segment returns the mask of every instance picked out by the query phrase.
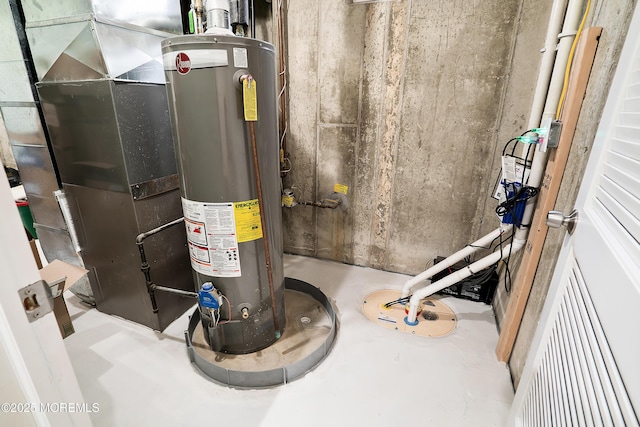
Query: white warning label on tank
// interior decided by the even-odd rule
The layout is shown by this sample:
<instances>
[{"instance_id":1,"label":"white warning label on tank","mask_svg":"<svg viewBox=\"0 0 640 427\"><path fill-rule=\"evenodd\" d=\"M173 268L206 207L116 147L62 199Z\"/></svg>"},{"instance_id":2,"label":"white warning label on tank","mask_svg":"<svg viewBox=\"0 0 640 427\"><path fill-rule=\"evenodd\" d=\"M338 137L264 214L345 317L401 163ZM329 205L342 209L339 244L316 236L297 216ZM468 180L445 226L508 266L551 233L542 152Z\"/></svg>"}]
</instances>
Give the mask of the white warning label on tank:
<instances>
[{"instance_id":1,"label":"white warning label on tank","mask_svg":"<svg viewBox=\"0 0 640 427\"><path fill-rule=\"evenodd\" d=\"M240 259L234 214L234 203L207 203L191 201L183 198L182 203L192 268L199 273L215 277L241 277Z\"/></svg>"},{"instance_id":2,"label":"white warning label on tank","mask_svg":"<svg viewBox=\"0 0 640 427\"><path fill-rule=\"evenodd\" d=\"M245 48L233 48L234 67L239 68L248 68L248 60L247 49Z\"/></svg>"}]
</instances>

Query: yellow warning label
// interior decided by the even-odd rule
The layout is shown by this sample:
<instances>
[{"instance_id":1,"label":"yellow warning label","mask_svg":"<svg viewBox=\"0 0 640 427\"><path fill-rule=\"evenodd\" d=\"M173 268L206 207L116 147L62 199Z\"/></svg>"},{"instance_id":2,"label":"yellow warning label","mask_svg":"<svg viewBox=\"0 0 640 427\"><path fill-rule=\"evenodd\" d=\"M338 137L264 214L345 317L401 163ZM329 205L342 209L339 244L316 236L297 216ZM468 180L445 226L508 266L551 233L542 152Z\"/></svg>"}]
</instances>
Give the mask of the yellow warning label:
<instances>
[{"instance_id":1,"label":"yellow warning label","mask_svg":"<svg viewBox=\"0 0 640 427\"><path fill-rule=\"evenodd\" d=\"M236 233L238 243L256 240L263 237L260 214L259 204L257 199L234 203L234 214L236 226Z\"/></svg>"},{"instance_id":2,"label":"yellow warning label","mask_svg":"<svg viewBox=\"0 0 640 427\"><path fill-rule=\"evenodd\" d=\"M243 93L244 115L245 121L258 121L257 104L257 98L256 81L252 79L244 79L243 82Z\"/></svg>"},{"instance_id":3,"label":"yellow warning label","mask_svg":"<svg viewBox=\"0 0 640 427\"><path fill-rule=\"evenodd\" d=\"M346 185L336 183L334 186L334 190L332 190L336 193L341 193L346 195L348 192L348 188L350 188Z\"/></svg>"},{"instance_id":4,"label":"yellow warning label","mask_svg":"<svg viewBox=\"0 0 640 427\"><path fill-rule=\"evenodd\" d=\"M289 207L293 207L294 203L294 199L292 196L282 195L282 199L281 197L282 202L282 206Z\"/></svg>"}]
</instances>

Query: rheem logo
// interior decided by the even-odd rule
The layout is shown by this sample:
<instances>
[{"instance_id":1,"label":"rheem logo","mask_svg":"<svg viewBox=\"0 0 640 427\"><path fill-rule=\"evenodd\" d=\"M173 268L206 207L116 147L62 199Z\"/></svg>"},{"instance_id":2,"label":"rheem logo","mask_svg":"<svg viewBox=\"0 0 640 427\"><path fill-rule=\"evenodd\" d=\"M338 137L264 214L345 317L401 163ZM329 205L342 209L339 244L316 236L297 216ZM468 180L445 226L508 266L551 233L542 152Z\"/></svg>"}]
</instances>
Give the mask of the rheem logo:
<instances>
[{"instance_id":1,"label":"rheem logo","mask_svg":"<svg viewBox=\"0 0 640 427\"><path fill-rule=\"evenodd\" d=\"M182 52L181 52L176 55L176 59L175 62L177 71L182 75L184 75L188 73L191 69L191 62L189 57L186 53Z\"/></svg>"}]
</instances>

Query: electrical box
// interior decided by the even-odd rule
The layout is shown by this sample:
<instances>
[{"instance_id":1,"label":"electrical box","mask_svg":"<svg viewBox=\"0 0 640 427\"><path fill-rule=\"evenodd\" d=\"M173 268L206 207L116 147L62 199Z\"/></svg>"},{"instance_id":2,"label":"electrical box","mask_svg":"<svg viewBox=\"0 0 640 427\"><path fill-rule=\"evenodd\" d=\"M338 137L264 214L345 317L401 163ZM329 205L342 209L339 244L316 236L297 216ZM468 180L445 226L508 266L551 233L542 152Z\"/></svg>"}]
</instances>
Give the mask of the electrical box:
<instances>
[{"instance_id":1,"label":"electrical box","mask_svg":"<svg viewBox=\"0 0 640 427\"><path fill-rule=\"evenodd\" d=\"M551 122L547 139L547 146L551 148L557 148L559 144L559 141L562 129L562 122L558 120L554 120L556 121Z\"/></svg>"},{"instance_id":2,"label":"electrical box","mask_svg":"<svg viewBox=\"0 0 640 427\"><path fill-rule=\"evenodd\" d=\"M560 135L562 128L562 122L558 120L554 120L547 118L542 121L539 134L539 142L540 150L544 152L549 148L557 148L559 141Z\"/></svg>"}]
</instances>

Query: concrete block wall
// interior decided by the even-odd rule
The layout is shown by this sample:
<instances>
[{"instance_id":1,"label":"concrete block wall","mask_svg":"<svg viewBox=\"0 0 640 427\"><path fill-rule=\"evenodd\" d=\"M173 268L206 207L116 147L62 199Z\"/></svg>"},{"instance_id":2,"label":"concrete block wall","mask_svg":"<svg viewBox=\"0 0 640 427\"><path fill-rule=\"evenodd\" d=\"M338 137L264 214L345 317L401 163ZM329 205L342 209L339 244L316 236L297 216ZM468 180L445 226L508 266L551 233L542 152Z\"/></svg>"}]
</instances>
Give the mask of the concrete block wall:
<instances>
[{"instance_id":1,"label":"concrete block wall","mask_svg":"<svg viewBox=\"0 0 640 427\"><path fill-rule=\"evenodd\" d=\"M331 194L335 183L348 185L349 210L337 211L300 206L284 211L285 251L409 274L419 273L435 256L450 254L499 224L488 205L497 174L496 154L506 139L525 126L538 63L532 58L530 67L511 69L523 8L532 8L521 0L470 2L407 0L354 5L349 0L290 0L285 2L288 73L289 124L288 143L293 169L285 181L285 187L294 187L295 196L316 200ZM507 121L502 115L510 73L515 72L520 79L513 87L519 88L521 95L512 95ZM530 28L540 42L533 47L536 54L542 45L547 17L542 16L543 26ZM511 128L509 132L499 130L503 126Z\"/></svg>"}]
</instances>

